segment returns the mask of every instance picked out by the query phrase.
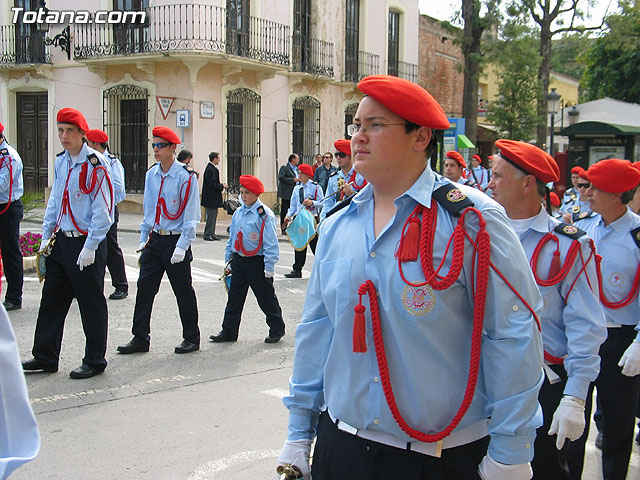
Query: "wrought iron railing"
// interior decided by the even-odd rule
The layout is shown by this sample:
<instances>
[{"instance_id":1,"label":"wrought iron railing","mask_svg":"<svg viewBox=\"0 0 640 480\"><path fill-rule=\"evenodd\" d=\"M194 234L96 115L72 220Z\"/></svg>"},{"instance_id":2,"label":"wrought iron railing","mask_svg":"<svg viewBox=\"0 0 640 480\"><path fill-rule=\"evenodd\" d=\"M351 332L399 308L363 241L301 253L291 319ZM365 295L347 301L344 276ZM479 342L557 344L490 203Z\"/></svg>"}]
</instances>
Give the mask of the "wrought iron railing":
<instances>
[{"instance_id":1,"label":"wrought iron railing","mask_svg":"<svg viewBox=\"0 0 640 480\"><path fill-rule=\"evenodd\" d=\"M5 25L0 27L0 65L37 64L51 63L51 57L48 46L44 44L44 32L37 32L31 35L27 32L23 33L16 31L16 25Z\"/></svg>"},{"instance_id":2,"label":"wrought iron railing","mask_svg":"<svg viewBox=\"0 0 640 480\"><path fill-rule=\"evenodd\" d=\"M146 8L146 21L143 25L74 24L74 56L78 59L87 59L105 56L115 56L148 53L158 53L182 51L195 51L224 53L282 65L289 65L289 26L259 18L246 16L233 18L235 25L230 25L227 20L227 13L225 8L210 5L183 4L179 5L163 5Z\"/></svg>"},{"instance_id":3,"label":"wrought iron railing","mask_svg":"<svg viewBox=\"0 0 640 480\"><path fill-rule=\"evenodd\" d=\"M416 83L418 79L418 65L399 61L398 64L398 71L397 76L408 80Z\"/></svg>"},{"instance_id":4,"label":"wrought iron railing","mask_svg":"<svg viewBox=\"0 0 640 480\"><path fill-rule=\"evenodd\" d=\"M357 51L357 57L352 53L345 50L344 53L344 62L343 81L356 83L366 76L380 73L379 70L379 55L362 51Z\"/></svg>"},{"instance_id":5,"label":"wrought iron railing","mask_svg":"<svg viewBox=\"0 0 640 480\"><path fill-rule=\"evenodd\" d=\"M328 42L302 35L294 34L292 40L292 57L291 62L293 71L325 76L332 77L334 73L333 64L333 43Z\"/></svg>"}]
</instances>

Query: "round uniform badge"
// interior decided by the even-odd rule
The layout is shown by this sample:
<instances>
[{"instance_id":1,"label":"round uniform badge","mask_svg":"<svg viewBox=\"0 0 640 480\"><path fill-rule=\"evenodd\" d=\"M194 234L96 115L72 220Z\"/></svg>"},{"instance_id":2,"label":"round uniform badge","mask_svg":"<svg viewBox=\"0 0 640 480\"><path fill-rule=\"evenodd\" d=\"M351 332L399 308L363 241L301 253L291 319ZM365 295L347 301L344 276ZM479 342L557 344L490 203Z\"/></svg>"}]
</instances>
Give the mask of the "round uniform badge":
<instances>
[{"instance_id":1,"label":"round uniform badge","mask_svg":"<svg viewBox=\"0 0 640 480\"><path fill-rule=\"evenodd\" d=\"M613 272L609 277L609 281L610 285L618 287L624 285L625 281L625 278L623 274L618 272Z\"/></svg>"},{"instance_id":2,"label":"round uniform badge","mask_svg":"<svg viewBox=\"0 0 640 480\"><path fill-rule=\"evenodd\" d=\"M451 202L458 202L463 200L467 197L466 196L461 190L457 189L453 189L448 192L447 193L446 198Z\"/></svg>"},{"instance_id":3,"label":"round uniform badge","mask_svg":"<svg viewBox=\"0 0 640 480\"><path fill-rule=\"evenodd\" d=\"M403 290L401 297L403 307L411 316L421 316L433 310L436 301L435 294L432 288L428 285L418 287L409 285L406 285Z\"/></svg>"},{"instance_id":4,"label":"round uniform badge","mask_svg":"<svg viewBox=\"0 0 640 480\"><path fill-rule=\"evenodd\" d=\"M94 155L90 155L89 158L90 163L95 167L96 166L100 163L99 162L98 158Z\"/></svg>"},{"instance_id":5,"label":"round uniform badge","mask_svg":"<svg viewBox=\"0 0 640 480\"><path fill-rule=\"evenodd\" d=\"M257 242L259 238L259 236L257 232L256 231L252 231L249 235L249 239L253 242Z\"/></svg>"},{"instance_id":6,"label":"round uniform badge","mask_svg":"<svg viewBox=\"0 0 640 480\"><path fill-rule=\"evenodd\" d=\"M567 225L563 228L563 232L568 235L572 235L578 232L578 230L575 226L571 225Z\"/></svg>"},{"instance_id":7,"label":"round uniform badge","mask_svg":"<svg viewBox=\"0 0 640 480\"><path fill-rule=\"evenodd\" d=\"M636 239L640 241L640 231L635 234Z\"/></svg>"},{"instance_id":8,"label":"round uniform badge","mask_svg":"<svg viewBox=\"0 0 640 480\"><path fill-rule=\"evenodd\" d=\"M580 206L578 205L574 205L572 208L573 213L578 213L580 210Z\"/></svg>"},{"instance_id":9,"label":"round uniform badge","mask_svg":"<svg viewBox=\"0 0 640 480\"><path fill-rule=\"evenodd\" d=\"M77 201L81 201L83 196L83 194L81 191L77 190L76 190L73 195L73 198Z\"/></svg>"}]
</instances>

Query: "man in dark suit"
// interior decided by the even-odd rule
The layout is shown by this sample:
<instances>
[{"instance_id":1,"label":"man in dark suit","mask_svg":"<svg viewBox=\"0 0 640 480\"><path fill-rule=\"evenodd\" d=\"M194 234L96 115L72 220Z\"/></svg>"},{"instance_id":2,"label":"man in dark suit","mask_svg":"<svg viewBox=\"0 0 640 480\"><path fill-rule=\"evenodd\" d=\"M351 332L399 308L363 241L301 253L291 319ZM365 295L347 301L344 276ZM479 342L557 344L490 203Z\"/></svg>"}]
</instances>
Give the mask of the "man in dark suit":
<instances>
[{"instance_id":1,"label":"man in dark suit","mask_svg":"<svg viewBox=\"0 0 640 480\"><path fill-rule=\"evenodd\" d=\"M223 202L222 197L222 193L223 189L227 188L227 184L221 183L219 171L217 166L220 162L220 156L218 152L211 152L209 155L209 163L206 168L204 174L204 179L202 193L201 205L205 208L206 216L206 220L203 239L207 241L221 240L215 233L216 219L217 221L218 208L222 206Z\"/></svg>"},{"instance_id":2,"label":"man in dark suit","mask_svg":"<svg viewBox=\"0 0 640 480\"><path fill-rule=\"evenodd\" d=\"M299 156L293 152L288 158L288 163L280 167L278 177L278 196L281 200L280 212L281 230L284 233L285 218L290 206L291 195L296 184L299 182L297 166L299 162Z\"/></svg>"}]
</instances>

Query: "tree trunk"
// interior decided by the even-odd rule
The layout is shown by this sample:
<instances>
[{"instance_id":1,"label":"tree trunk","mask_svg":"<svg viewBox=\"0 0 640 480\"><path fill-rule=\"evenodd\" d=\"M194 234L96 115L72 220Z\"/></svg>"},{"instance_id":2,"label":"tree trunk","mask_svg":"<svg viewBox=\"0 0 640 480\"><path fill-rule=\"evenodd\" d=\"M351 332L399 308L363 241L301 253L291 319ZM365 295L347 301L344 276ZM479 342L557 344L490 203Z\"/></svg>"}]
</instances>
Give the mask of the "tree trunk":
<instances>
[{"instance_id":1,"label":"tree trunk","mask_svg":"<svg viewBox=\"0 0 640 480\"><path fill-rule=\"evenodd\" d=\"M541 93L538 97L537 107L538 119L538 123L536 139L537 144L542 148L546 145L548 133L548 117L546 96L549 91L551 63L551 43L552 38L551 31L551 21L546 12L541 25L540 38L540 49L541 61L538 74L539 85L541 89ZM549 151L549 148L544 149Z\"/></svg>"},{"instance_id":2,"label":"tree trunk","mask_svg":"<svg viewBox=\"0 0 640 480\"><path fill-rule=\"evenodd\" d=\"M479 17L480 4L480 0L462 0L462 15L465 22L462 46L463 54L465 62L465 71L463 97L463 116L466 120L466 134L475 145L477 138L478 87L479 83L481 44L480 40L483 30Z\"/></svg>"}]
</instances>

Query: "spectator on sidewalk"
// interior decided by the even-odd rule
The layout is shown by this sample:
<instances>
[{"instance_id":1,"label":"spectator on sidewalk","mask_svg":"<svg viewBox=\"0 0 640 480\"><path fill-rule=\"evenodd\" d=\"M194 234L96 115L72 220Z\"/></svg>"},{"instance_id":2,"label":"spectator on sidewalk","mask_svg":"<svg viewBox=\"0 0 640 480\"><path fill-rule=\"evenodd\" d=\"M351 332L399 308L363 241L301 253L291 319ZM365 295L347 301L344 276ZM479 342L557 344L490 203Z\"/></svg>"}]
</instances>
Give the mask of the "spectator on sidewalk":
<instances>
[{"instance_id":1,"label":"spectator on sidewalk","mask_svg":"<svg viewBox=\"0 0 640 480\"><path fill-rule=\"evenodd\" d=\"M205 170L203 183L201 204L205 209L206 219L203 238L206 241L216 241L221 239L215 234L218 209L223 205L222 192L229 185L220 182L220 174L217 166L220 162L220 154L212 151L209 155L209 162Z\"/></svg>"}]
</instances>

